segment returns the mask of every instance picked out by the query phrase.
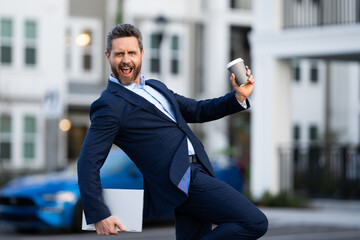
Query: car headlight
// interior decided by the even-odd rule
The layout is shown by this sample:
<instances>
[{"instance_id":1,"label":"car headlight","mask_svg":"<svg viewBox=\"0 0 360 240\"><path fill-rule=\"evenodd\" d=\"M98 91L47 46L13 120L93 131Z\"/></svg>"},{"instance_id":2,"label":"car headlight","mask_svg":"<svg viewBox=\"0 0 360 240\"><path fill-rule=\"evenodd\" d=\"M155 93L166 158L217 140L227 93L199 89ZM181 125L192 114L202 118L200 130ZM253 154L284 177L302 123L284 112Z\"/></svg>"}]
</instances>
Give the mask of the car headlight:
<instances>
[{"instance_id":1,"label":"car headlight","mask_svg":"<svg viewBox=\"0 0 360 240\"><path fill-rule=\"evenodd\" d=\"M45 194L42 196L45 201L49 201L60 202L60 203L65 202L75 202L76 199L75 194L69 191L60 191L53 194Z\"/></svg>"}]
</instances>

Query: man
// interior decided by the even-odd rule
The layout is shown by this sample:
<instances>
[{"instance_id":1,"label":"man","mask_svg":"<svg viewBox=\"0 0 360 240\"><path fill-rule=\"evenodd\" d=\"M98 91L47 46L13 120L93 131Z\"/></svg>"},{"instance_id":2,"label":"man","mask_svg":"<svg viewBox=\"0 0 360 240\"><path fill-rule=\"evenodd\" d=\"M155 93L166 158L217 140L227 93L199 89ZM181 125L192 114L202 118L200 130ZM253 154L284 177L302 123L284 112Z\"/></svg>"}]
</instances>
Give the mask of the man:
<instances>
[{"instance_id":1,"label":"man","mask_svg":"<svg viewBox=\"0 0 360 240\"><path fill-rule=\"evenodd\" d=\"M79 185L87 223L95 223L97 233L102 235L117 234L115 226L125 231L125 227L111 214L103 201L99 172L113 143L125 151L142 173L144 178L144 216L158 216L170 213L175 213L177 239L257 239L267 231L267 220L263 213L242 195L231 187L215 178L213 170L202 144L191 131L187 124L211 121L245 109L250 106L247 98L253 90L254 80L247 67L248 83L239 87L235 82L235 75L230 76L234 91L219 98L202 101L186 98L171 91L162 82L155 80L145 80L140 74L144 51L140 30L129 24L118 24L107 35L106 57L111 67L112 73L109 78L107 89L103 91L100 97L91 105L90 112L91 125L84 141L78 163L78 173ZM212 231L212 224L219 225Z\"/></svg>"}]
</instances>

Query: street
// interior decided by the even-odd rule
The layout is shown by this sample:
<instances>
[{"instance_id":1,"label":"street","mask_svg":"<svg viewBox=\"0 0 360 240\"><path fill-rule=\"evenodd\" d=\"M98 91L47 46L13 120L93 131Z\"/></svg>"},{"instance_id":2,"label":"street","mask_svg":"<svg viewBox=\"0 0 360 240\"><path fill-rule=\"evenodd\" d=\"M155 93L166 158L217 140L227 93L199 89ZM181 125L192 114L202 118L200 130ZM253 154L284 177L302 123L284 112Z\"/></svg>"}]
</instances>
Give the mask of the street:
<instances>
[{"instance_id":1,"label":"street","mask_svg":"<svg viewBox=\"0 0 360 240\"><path fill-rule=\"evenodd\" d=\"M9 229L1 229L0 234L0 240L35 240L39 239L48 240L61 240L65 239L72 240L77 240L106 239L118 239L147 240L174 240L175 230L172 223L162 223L160 224L153 224L150 226L145 226L142 233L121 233L117 236L99 236L94 232L86 232L77 234L58 231L23 234L21 234ZM360 240L360 228L335 227L331 226L288 226L284 225L280 226L272 226L270 222L270 226L267 234L260 239L267 240L323 240L327 239L338 240Z\"/></svg>"},{"instance_id":2,"label":"street","mask_svg":"<svg viewBox=\"0 0 360 240\"><path fill-rule=\"evenodd\" d=\"M316 200L309 201L308 208L297 209L295 208L275 208L263 207L261 209L269 219L269 228L267 234L260 239L265 240L341 240L360 240L360 201ZM18 233L9 226L0 225L0 240L60 240L66 239L73 240L110 239L155 240L175 240L175 231L173 219L163 219L160 221L145 221L142 233L121 233L117 236L99 236L94 232L85 232L76 234L59 230L56 231L52 230L33 233Z\"/></svg>"}]
</instances>

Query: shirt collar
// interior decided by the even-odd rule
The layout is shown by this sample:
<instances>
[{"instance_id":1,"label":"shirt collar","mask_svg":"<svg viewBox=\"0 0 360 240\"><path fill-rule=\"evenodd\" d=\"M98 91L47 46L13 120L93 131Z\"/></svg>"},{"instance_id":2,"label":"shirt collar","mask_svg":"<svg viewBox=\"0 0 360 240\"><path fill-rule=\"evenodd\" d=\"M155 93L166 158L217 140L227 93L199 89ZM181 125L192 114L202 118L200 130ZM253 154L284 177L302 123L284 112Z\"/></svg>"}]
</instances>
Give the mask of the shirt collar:
<instances>
[{"instance_id":1,"label":"shirt collar","mask_svg":"<svg viewBox=\"0 0 360 240\"><path fill-rule=\"evenodd\" d=\"M134 90L136 88L144 88L145 84L145 78L142 74L140 77L140 84L134 83L133 83L130 85L124 85L119 82L118 79L114 78L112 72L109 77L109 80L122 86L130 90Z\"/></svg>"}]
</instances>

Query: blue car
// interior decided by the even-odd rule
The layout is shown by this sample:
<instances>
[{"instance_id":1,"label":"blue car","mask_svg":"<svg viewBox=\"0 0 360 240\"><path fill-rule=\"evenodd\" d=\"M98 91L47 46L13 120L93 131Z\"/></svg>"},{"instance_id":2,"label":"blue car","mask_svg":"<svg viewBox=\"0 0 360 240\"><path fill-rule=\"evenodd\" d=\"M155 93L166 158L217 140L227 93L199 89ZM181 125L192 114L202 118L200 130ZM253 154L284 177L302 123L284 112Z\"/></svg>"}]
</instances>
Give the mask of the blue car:
<instances>
[{"instance_id":1,"label":"blue car","mask_svg":"<svg viewBox=\"0 0 360 240\"><path fill-rule=\"evenodd\" d=\"M45 228L66 228L78 231L81 229L82 209L77 181L76 168L76 163L72 163L63 171L40 175L32 175L14 179L4 186L0 191L0 224L3 222L10 224L20 231L31 230ZM143 189L143 180L142 175L135 165L123 151L119 149L113 149L109 154L107 159L100 172L102 187L107 188L130 189ZM241 191L242 185L242 179L240 174L234 165L226 168L221 168L215 165L214 169L217 176L227 182L235 188Z\"/></svg>"}]
</instances>

